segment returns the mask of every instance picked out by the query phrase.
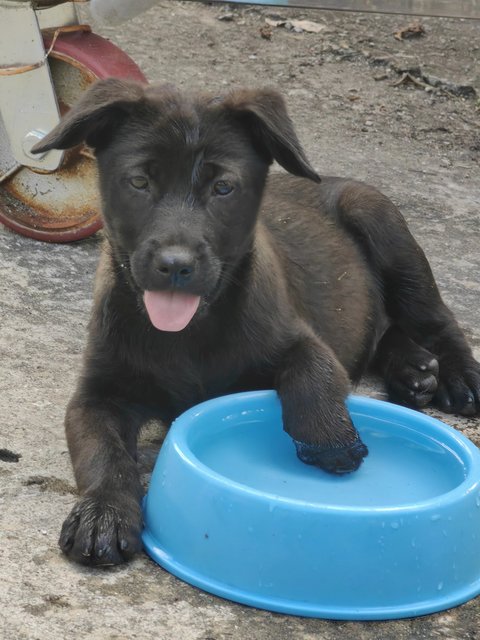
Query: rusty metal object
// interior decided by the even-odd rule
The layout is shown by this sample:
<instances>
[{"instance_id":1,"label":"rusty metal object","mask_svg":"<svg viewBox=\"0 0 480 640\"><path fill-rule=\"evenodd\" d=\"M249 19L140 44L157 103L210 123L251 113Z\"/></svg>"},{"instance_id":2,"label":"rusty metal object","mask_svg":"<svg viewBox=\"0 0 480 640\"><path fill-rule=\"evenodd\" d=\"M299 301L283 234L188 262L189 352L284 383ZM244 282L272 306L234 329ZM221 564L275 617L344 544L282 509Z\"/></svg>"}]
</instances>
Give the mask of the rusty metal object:
<instances>
[{"instance_id":1,"label":"rusty metal object","mask_svg":"<svg viewBox=\"0 0 480 640\"><path fill-rule=\"evenodd\" d=\"M81 155L78 149L67 154L61 167L53 173L42 173L23 166L0 189L0 211L10 219L6 223L21 233L58 242L65 233L83 236L86 231L93 232L100 228L99 207L95 162ZM53 52L49 63L56 92L62 111L66 111L79 96L84 89L97 78L94 74L75 60L69 61Z\"/></svg>"},{"instance_id":2,"label":"rusty metal object","mask_svg":"<svg viewBox=\"0 0 480 640\"><path fill-rule=\"evenodd\" d=\"M60 34L82 31L91 32L91 26L84 24L78 24L80 25L75 25L60 27L54 30L52 40L49 48L46 52L43 59L39 62L26 65L17 65L9 67L5 66L0 66L0 76L10 76L28 72L40 67L45 64L53 49Z\"/></svg>"},{"instance_id":3,"label":"rusty metal object","mask_svg":"<svg viewBox=\"0 0 480 640\"><path fill-rule=\"evenodd\" d=\"M44 45L36 14L31 3L24 0L0 0L0 110L2 125L0 153L1 175L17 164L43 169L54 170L60 166L63 156L63 151L53 150L41 157L33 157L30 153L35 138L39 138L59 123L60 115L54 89L52 83ZM64 16L65 20L76 19L74 11ZM66 26L63 21L54 26Z\"/></svg>"},{"instance_id":4,"label":"rusty metal object","mask_svg":"<svg viewBox=\"0 0 480 640\"><path fill-rule=\"evenodd\" d=\"M101 227L100 204L98 190L95 158L88 149L78 147L66 153L61 167L54 172L46 172L22 166L16 168L0 185L0 221L21 234L38 239L54 242L68 242L89 236ZM61 112L66 112L77 100L83 91L98 78L113 76L135 79L146 83L145 77L128 56L109 42L89 32L65 33L54 43L49 58L50 70ZM45 34L45 46L47 50L52 45L53 33Z\"/></svg>"},{"instance_id":5,"label":"rusty metal object","mask_svg":"<svg viewBox=\"0 0 480 640\"><path fill-rule=\"evenodd\" d=\"M40 8L56 6L69 2L78 3L85 3L90 0L31 0L35 8Z\"/></svg>"}]
</instances>

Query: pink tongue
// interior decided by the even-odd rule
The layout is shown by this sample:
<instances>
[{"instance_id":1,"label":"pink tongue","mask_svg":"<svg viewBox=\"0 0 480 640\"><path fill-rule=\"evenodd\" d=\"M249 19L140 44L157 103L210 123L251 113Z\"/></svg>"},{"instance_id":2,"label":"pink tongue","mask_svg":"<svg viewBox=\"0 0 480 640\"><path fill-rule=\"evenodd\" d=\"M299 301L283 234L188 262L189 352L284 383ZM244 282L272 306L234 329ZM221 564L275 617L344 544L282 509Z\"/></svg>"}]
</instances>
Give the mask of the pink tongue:
<instances>
[{"instance_id":1,"label":"pink tongue","mask_svg":"<svg viewBox=\"0 0 480 640\"><path fill-rule=\"evenodd\" d=\"M144 302L151 322L158 330L174 332L180 331L186 327L193 317L198 308L200 301L200 297L194 295L181 293L176 291L144 291Z\"/></svg>"}]
</instances>

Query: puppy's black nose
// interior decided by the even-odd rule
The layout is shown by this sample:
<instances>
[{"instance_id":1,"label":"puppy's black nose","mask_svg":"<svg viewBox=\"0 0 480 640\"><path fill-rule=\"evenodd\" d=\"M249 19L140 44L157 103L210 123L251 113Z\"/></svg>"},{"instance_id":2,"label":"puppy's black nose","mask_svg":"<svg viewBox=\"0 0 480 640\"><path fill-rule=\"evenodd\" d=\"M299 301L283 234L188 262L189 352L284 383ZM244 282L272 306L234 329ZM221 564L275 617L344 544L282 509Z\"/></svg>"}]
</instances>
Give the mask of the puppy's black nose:
<instances>
[{"instance_id":1,"label":"puppy's black nose","mask_svg":"<svg viewBox=\"0 0 480 640\"><path fill-rule=\"evenodd\" d=\"M168 283L173 286L182 286L188 283L191 279L195 270L195 258L188 248L173 246L165 248L159 250L155 257L155 268L164 279Z\"/></svg>"}]
</instances>

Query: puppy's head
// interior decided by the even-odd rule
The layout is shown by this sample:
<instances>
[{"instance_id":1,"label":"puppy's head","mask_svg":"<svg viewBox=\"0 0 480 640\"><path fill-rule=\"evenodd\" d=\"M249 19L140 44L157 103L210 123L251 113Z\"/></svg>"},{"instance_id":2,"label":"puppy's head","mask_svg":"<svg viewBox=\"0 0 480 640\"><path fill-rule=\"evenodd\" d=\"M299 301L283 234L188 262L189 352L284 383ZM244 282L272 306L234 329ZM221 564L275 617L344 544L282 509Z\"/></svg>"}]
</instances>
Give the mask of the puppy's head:
<instances>
[{"instance_id":1,"label":"puppy's head","mask_svg":"<svg viewBox=\"0 0 480 640\"><path fill-rule=\"evenodd\" d=\"M272 90L237 90L220 97L182 95L170 86L145 87L118 79L107 79L94 84L67 115L33 150L38 152L69 148L84 142L95 149L98 162L105 228L116 259L126 266L131 284L143 298L151 321L158 329L176 331L183 329L197 312L200 316L231 280L232 273L252 247L254 229L269 166L275 160L290 173L319 181L299 143L281 96Z\"/></svg>"}]
</instances>

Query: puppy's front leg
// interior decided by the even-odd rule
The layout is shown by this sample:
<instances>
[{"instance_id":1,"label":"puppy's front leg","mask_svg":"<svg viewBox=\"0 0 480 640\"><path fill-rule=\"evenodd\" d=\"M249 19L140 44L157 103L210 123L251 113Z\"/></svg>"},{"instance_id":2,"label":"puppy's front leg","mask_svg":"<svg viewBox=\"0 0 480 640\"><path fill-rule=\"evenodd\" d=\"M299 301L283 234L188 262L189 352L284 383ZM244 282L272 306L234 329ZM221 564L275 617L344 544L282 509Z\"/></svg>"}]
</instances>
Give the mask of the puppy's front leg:
<instances>
[{"instance_id":1,"label":"puppy's front leg","mask_svg":"<svg viewBox=\"0 0 480 640\"><path fill-rule=\"evenodd\" d=\"M368 453L367 447L363 444L348 414L345 403L349 388L348 377L344 369L330 349L314 336L305 336L297 340L289 349L285 355L277 377L276 387L280 397L282 405L284 428L294 440L298 456L303 462L317 466L331 473L344 474L358 469L363 459Z\"/></svg>"},{"instance_id":2,"label":"puppy's front leg","mask_svg":"<svg viewBox=\"0 0 480 640\"><path fill-rule=\"evenodd\" d=\"M78 391L70 403L66 415L66 435L79 491L82 496L64 522L59 542L62 551L72 559L83 564L98 565L108 565L117 564L127 560L141 548L140 535L142 520L140 501L143 493L136 465L136 443L140 420L134 411L116 401L97 398Z\"/></svg>"}]
</instances>

